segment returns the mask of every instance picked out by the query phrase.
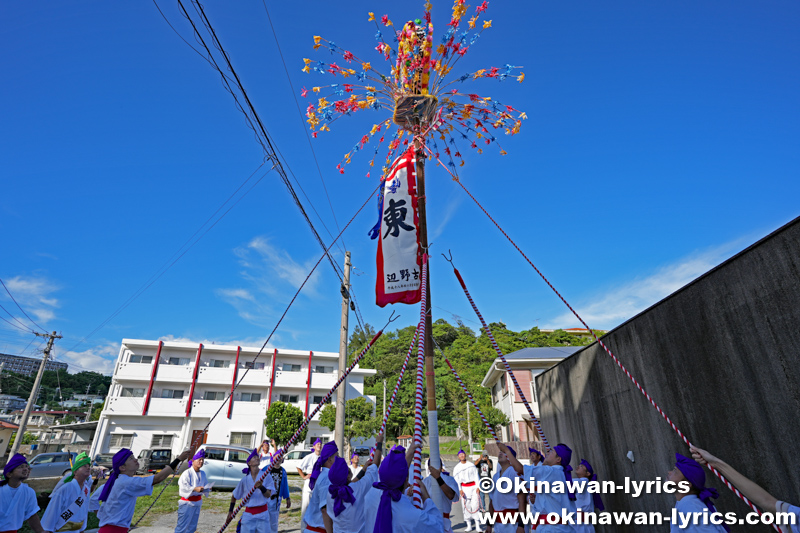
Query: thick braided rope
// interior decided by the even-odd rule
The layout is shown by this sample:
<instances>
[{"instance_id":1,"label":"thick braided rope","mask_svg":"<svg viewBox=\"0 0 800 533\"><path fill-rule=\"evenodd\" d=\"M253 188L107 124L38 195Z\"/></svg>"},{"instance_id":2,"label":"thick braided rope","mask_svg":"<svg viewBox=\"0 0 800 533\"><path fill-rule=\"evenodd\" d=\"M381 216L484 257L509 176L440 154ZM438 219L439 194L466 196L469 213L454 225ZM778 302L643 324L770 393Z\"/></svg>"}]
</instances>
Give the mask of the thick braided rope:
<instances>
[{"instance_id":1,"label":"thick braided rope","mask_svg":"<svg viewBox=\"0 0 800 533\"><path fill-rule=\"evenodd\" d=\"M550 282L494 219L463 184L460 180L454 179L475 203L522 256L589 332L595 340L631 380L652 405L684 442L688 446L692 446L689 440L652 398L611 351L598 337L595 333ZM761 515L762 511L740 492L717 470L712 465L707 464L708 468L731 490L752 509ZM781 531L778 527L773 524L774 530Z\"/></svg>"},{"instance_id":2,"label":"thick braided rope","mask_svg":"<svg viewBox=\"0 0 800 533\"><path fill-rule=\"evenodd\" d=\"M505 366L505 368L511 379L540 437L546 448L549 450L550 446L538 419L534 414L513 372L504 355L500 349L488 325L479 311L466 286L458 270L453 266L454 272L458 279L460 284L472 307L481 322L483 328L490 340L493 347Z\"/></svg>"},{"instance_id":3,"label":"thick braided rope","mask_svg":"<svg viewBox=\"0 0 800 533\"><path fill-rule=\"evenodd\" d=\"M390 397L389 402L386 407L386 411L380 428L378 434L383 435L385 434L386 426L395 400L400 388L404 374L408 366L411 356L416 348L419 334L419 327L415 331L412 341L408 349L407 354L400 370L397 382ZM373 446L370 451L370 458L374 459L375 450Z\"/></svg>"},{"instance_id":4,"label":"thick braided rope","mask_svg":"<svg viewBox=\"0 0 800 533\"><path fill-rule=\"evenodd\" d=\"M424 379L423 375L425 360L426 321L427 309L427 275L428 271L427 254L423 254L422 264L421 285L421 305L418 341L416 377L415 414L414 437L414 443L418 445L414 452L413 467L413 502L416 507L422 508L422 499L420 487L421 475L422 418L423 406L423 387Z\"/></svg>"},{"instance_id":5,"label":"thick braided rope","mask_svg":"<svg viewBox=\"0 0 800 533\"><path fill-rule=\"evenodd\" d=\"M474 398L449 360L442 351L443 358L452 372L455 378L480 416L481 419L490 433L496 441L500 440L497 435L494 428L490 424L484 415Z\"/></svg>"},{"instance_id":6,"label":"thick braided rope","mask_svg":"<svg viewBox=\"0 0 800 533\"><path fill-rule=\"evenodd\" d=\"M328 392L323 399L298 428L282 449L272 456L269 467L264 470L256 482L262 482L269 473L273 464L282 460L287 448L294 444L313 418L328 402L333 394L339 386L346 378L376 341L383 333L381 329L372 339L368 345L363 349ZM246 504L256 489L255 485L242 499L241 501L231 514L227 517L224 523L218 531L218 533L223 533L232 520Z\"/></svg>"}]
</instances>

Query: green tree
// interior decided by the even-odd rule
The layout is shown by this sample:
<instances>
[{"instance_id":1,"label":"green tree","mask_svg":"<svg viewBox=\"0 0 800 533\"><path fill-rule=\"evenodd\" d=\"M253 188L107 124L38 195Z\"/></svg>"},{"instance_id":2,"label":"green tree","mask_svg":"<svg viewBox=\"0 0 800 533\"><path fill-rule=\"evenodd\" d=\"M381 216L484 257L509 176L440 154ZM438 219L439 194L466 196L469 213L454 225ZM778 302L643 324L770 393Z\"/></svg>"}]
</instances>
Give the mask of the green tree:
<instances>
[{"instance_id":1,"label":"green tree","mask_svg":"<svg viewBox=\"0 0 800 533\"><path fill-rule=\"evenodd\" d=\"M375 406L364 397L362 396L347 401L345 405L345 420L344 437L349 449L352 438L361 438L366 439L372 437L377 430L380 422L374 415ZM326 427L331 431L335 431L336 408L333 404L328 404L321 410L319 422L321 426Z\"/></svg>"},{"instance_id":2,"label":"green tree","mask_svg":"<svg viewBox=\"0 0 800 533\"><path fill-rule=\"evenodd\" d=\"M33 435L29 432L25 432L22 438L21 444L24 445L34 444L34 443L38 442L38 438ZM9 450L13 446L18 432L14 432L11 437L8 444Z\"/></svg>"},{"instance_id":3,"label":"green tree","mask_svg":"<svg viewBox=\"0 0 800 533\"><path fill-rule=\"evenodd\" d=\"M93 409L91 413L90 420L91 421L95 421L99 420L101 412L105 409L105 404L106 406L107 399L106 399L103 404Z\"/></svg>"},{"instance_id":4,"label":"green tree","mask_svg":"<svg viewBox=\"0 0 800 533\"><path fill-rule=\"evenodd\" d=\"M275 400L271 405L266 414L265 425L266 434L271 438L275 440L278 446L285 446L305 419L303 411L293 405ZM295 443L303 442L307 434L307 428L305 428Z\"/></svg>"}]
</instances>

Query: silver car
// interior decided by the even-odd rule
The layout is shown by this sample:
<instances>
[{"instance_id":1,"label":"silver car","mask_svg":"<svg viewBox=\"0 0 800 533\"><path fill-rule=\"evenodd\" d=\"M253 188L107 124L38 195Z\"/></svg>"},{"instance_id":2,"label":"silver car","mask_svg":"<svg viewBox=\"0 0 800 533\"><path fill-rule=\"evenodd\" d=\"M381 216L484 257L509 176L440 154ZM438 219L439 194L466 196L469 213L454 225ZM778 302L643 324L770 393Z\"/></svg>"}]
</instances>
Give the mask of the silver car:
<instances>
[{"instance_id":1,"label":"silver car","mask_svg":"<svg viewBox=\"0 0 800 533\"><path fill-rule=\"evenodd\" d=\"M76 453L58 452L54 453L43 453L36 456L29 462L31 469L30 478L56 477L60 477L71 471L72 461L77 455Z\"/></svg>"},{"instance_id":2,"label":"silver car","mask_svg":"<svg viewBox=\"0 0 800 533\"><path fill-rule=\"evenodd\" d=\"M250 449L238 446L226 445L204 444L199 449L205 450L205 460L202 469L206 476L209 483L214 483L214 488L235 488L244 475L242 471L246 466L247 457L252 453Z\"/></svg>"}]
</instances>

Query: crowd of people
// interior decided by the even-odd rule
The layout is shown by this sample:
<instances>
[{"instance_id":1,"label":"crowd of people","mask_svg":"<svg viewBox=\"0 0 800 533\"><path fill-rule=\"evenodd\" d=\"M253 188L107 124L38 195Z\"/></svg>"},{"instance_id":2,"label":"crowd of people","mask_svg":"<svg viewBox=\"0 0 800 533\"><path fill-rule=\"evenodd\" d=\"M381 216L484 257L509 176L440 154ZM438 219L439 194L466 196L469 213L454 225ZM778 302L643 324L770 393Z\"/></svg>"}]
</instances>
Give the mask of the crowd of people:
<instances>
[{"instance_id":1,"label":"crowd of people","mask_svg":"<svg viewBox=\"0 0 800 533\"><path fill-rule=\"evenodd\" d=\"M529 464L521 463L514 448L498 442L497 468L486 452L472 463L462 449L451 475L440 465L425 464L418 489L421 506L414 505L413 464L416 446L383 449L383 435L377 436L374 457L362 465L355 454L345 461L334 442L316 442L297 470L303 481L301 520L301 533L453 533L450 517L452 505L460 500L467 531L493 533L593 533L593 525L562 523L547 514L586 513L605 510L600 495L586 489L589 482L599 479L590 462L583 458L574 470L572 450L566 444L557 444L545 454L531 447ZM206 455L202 449L191 457L188 450L155 475L135 476L140 464L130 449L123 449L114 455L110 476L101 487L92 475L90 458L83 452L73 461L71 472L56 484L41 520L35 491L24 483L31 471L25 457L17 453L6 463L0 483L0 533L16 533L26 522L35 533L86 530L89 512L97 512L100 533L126 533L131 528L137 497L152 495L153 487L175 473L180 463L189 459L189 467L179 476L176 533L195 533L203 503L211 488L202 469ZM706 486L706 465L711 465L737 487L742 494L767 513L790 513L798 517L794 526L782 526L782 533L800 533L800 508L779 500L708 451L692 446L690 458L679 453L666 479L689 488L675 493L677 511L684 513L715 511L712 499L719 497L715 489ZM229 518L234 522L236 502L248 498L235 529L240 533L278 533L280 505L291 506L287 474L267 442L252 451L230 501ZM512 483L517 478L569 485L576 491L530 493L499 490L501 477ZM729 531L726 525L690 524L683 528L672 522L670 532L719 533ZM540 514L539 524L527 525L518 517L525 513ZM492 479L494 490L487 494L480 491L481 480ZM495 516L494 525L485 521L487 514Z\"/></svg>"}]
</instances>

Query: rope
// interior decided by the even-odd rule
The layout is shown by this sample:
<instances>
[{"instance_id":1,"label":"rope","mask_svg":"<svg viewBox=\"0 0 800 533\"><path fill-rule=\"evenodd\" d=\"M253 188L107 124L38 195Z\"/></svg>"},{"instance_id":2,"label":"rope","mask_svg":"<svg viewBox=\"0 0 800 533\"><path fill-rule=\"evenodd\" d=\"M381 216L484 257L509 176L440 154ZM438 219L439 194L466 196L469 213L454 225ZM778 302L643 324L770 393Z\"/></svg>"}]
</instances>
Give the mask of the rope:
<instances>
[{"instance_id":1,"label":"rope","mask_svg":"<svg viewBox=\"0 0 800 533\"><path fill-rule=\"evenodd\" d=\"M567 307L572 313L591 334L595 340L636 386L639 391L645 396L650 403L684 442L688 446L692 446L690 441L653 399L608 347L600 340L596 334L565 299L511 238L463 184L460 180L454 179L467 194L514 247ZM732 491L760 516L763 512L751 502L717 470L711 464L707 464L708 468ZM781 530L773 524L775 531Z\"/></svg>"},{"instance_id":2,"label":"rope","mask_svg":"<svg viewBox=\"0 0 800 533\"><path fill-rule=\"evenodd\" d=\"M369 343L359 354L321 401L308 416L298 428L282 449L272 456L269 467L263 471L256 483L262 482L269 473L273 464L282 460L287 448L291 446L297 441L312 419L328 402L333 393L346 378L382 334L385 328L397 318L391 318L385 327L375 334L375 335ZM256 489L255 485L242 499L238 505L234 510L226 519L224 523L218 531L218 533L223 533L233 519L246 504Z\"/></svg>"},{"instance_id":3,"label":"rope","mask_svg":"<svg viewBox=\"0 0 800 533\"><path fill-rule=\"evenodd\" d=\"M549 450L550 446L538 419L534 414L513 372L504 355L500 349L488 325L473 300L458 270L453 265L453 270L461 285L463 290L480 321L484 330L489 338L493 347L505 366L506 371L509 375L514 385L517 392L522 400L525 407L545 447Z\"/></svg>"},{"instance_id":4,"label":"rope","mask_svg":"<svg viewBox=\"0 0 800 533\"><path fill-rule=\"evenodd\" d=\"M423 374L425 359L426 322L427 310L427 290L428 258L427 254L423 254L422 260L421 287L421 298L420 321L418 327L418 339L416 381L415 412L414 443L419 446L414 450L413 469L413 503L418 508L422 508L422 499L420 487L421 475L422 418L423 406L423 385L424 381Z\"/></svg>"},{"instance_id":5,"label":"rope","mask_svg":"<svg viewBox=\"0 0 800 533\"><path fill-rule=\"evenodd\" d=\"M380 184L375 190L371 192L367 199L325 250L322 255L317 261L294 295L276 324L252 362L256 362L280 325L298 296L321 262L327 256L329 251L364 208L372 199L373 195L378 191ZM196 449L199 445L203 436L207 433L210 426L213 421L232 398L234 392L242 382L251 368L246 368L239 379L228 397L223 401L218 409L210 419L202 431L192 443L189 449ZM135 529L153 507L174 480L174 475L163 487L151 504L133 525ZM176 472L180 471L183 461L178 466ZM255 367L254 363L251 367Z\"/></svg>"},{"instance_id":6,"label":"rope","mask_svg":"<svg viewBox=\"0 0 800 533\"><path fill-rule=\"evenodd\" d=\"M384 435L389 417L392 410L393 404L399 391L404 374L408 366L409 361L414 349L417 345L419 334L419 327L415 331L415 332L399 374L397 382L389 400L383 419L382 424L378 432L379 435ZM375 448L373 447L370 452L370 459L374 459Z\"/></svg>"},{"instance_id":7,"label":"rope","mask_svg":"<svg viewBox=\"0 0 800 533\"><path fill-rule=\"evenodd\" d=\"M472 395L453 366L436 341L432 338L434 343L442 354L443 358L453 374L455 378L480 416L485 426L496 441L500 440L497 435L493 426L488 421Z\"/></svg>"}]
</instances>

